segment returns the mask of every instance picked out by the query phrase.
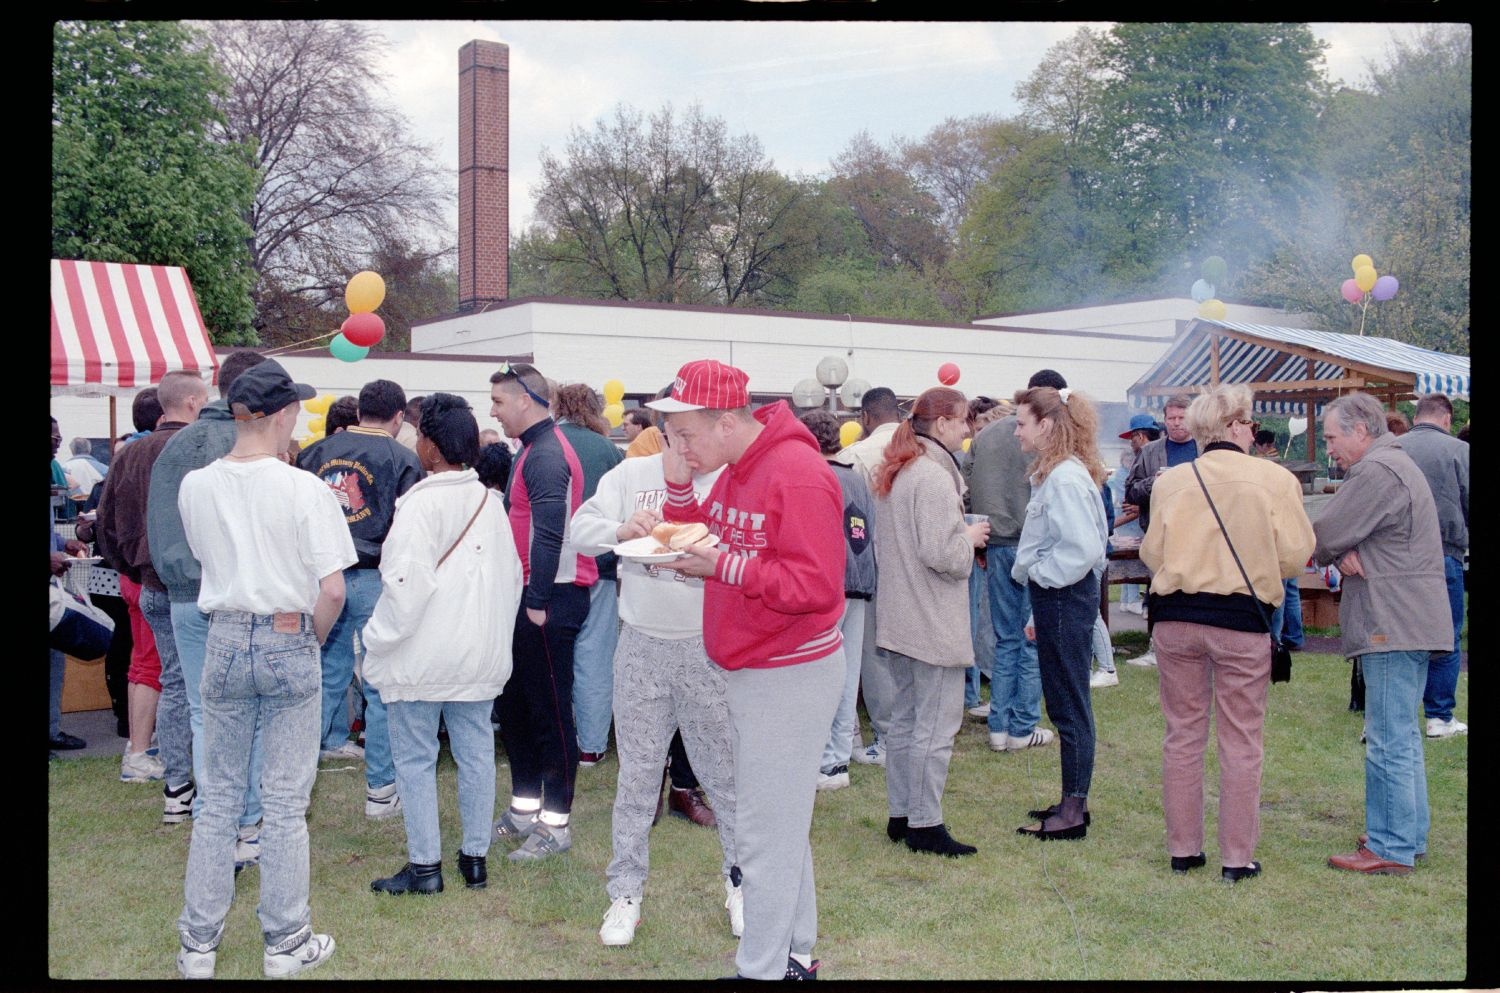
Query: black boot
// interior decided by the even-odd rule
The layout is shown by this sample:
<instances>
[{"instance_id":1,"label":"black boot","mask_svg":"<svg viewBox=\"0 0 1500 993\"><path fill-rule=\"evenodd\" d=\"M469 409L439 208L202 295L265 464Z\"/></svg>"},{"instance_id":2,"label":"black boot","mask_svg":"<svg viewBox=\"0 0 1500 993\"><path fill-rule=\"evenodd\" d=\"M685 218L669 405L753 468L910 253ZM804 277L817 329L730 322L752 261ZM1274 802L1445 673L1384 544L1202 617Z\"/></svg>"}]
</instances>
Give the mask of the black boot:
<instances>
[{"instance_id":1,"label":"black boot","mask_svg":"<svg viewBox=\"0 0 1500 993\"><path fill-rule=\"evenodd\" d=\"M484 889L487 885L487 868L485 856L473 856L465 854L461 850L458 854L458 864L467 888L474 889Z\"/></svg>"},{"instance_id":2,"label":"black boot","mask_svg":"<svg viewBox=\"0 0 1500 993\"><path fill-rule=\"evenodd\" d=\"M414 893L440 893L444 889L441 873L441 863L421 864L408 862L395 876L376 880L371 883L371 891L395 894Z\"/></svg>"},{"instance_id":3,"label":"black boot","mask_svg":"<svg viewBox=\"0 0 1500 993\"><path fill-rule=\"evenodd\" d=\"M889 817L886 830L889 838L892 842L898 842L904 839L908 832L908 818L904 817Z\"/></svg>"},{"instance_id":4,"label":"black boot","mask_svg":"<svg viewBox=\"0 0 1500 993\"><path fill-rule=\"evenodd\" d=\"M943 823L935 826L918 828L908 828L905 837L906 846L913 851L922 852L929 852L955 858L960 856L974 854L978 851L976 847L960 843L951 837Z\"/></svg>"}]
</instances>

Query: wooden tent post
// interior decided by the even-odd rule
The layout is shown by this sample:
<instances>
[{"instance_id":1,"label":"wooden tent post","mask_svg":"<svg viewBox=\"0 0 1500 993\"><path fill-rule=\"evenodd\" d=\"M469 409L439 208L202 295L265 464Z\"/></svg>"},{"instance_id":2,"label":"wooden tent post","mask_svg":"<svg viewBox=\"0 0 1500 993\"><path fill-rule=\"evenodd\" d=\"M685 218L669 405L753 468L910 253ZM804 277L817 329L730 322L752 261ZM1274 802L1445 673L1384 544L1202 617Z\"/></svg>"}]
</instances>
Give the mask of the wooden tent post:
<instances>
[{"instance_id":1,"label":"wooden tent post","mask_svg":"<svg viewBox=\"0 0 1500 993\"><path fill-rule=\"evenodd\" d=\"M109 418L110 430L109 449L112 462L117 442L118 434L116 423L117 399L115 395L109 395Z\"/></svg>"}]
</instances>

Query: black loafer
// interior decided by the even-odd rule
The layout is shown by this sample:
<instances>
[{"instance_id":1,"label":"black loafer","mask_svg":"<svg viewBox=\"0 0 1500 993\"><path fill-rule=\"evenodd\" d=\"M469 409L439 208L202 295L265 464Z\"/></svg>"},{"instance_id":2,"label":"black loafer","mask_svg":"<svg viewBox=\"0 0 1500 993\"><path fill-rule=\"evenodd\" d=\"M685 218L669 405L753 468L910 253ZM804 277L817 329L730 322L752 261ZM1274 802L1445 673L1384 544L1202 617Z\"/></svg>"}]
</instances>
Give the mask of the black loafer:
<instances>
[{"instance_id":1,"label":"black loafer","mask_svg":"<svg viewBox=\"0 0 1500 993\"><path fill-rule=\"evenodd\" d=\"M1035 820L1043 821L1050 817L1058 815L1061 810L1061 803L1042 809L1034 809L1027 812L1028 817ZM1084 815L1084 826L1091 825L1091 816L1089 812L1085 810Z\"/></svg>"},{"instance_id":2,"label":"black loafer","mask_svg":"<svg viewBox=\"0 0 1500 993\"><path fill-rule=\"evenodd\" d=\"M1206 853L1201 852L1195 855L1184 857L1172 856L1170 860L1172 872L1185 875L1189 870L1202 867L1206 864Z\"/></svg>"},{"instance_id":3,"label":"black loafer","mask_svg":"<svg viewBox=\"0 0 1500 993\"><path fill-rule=\"evenodd\" d=\"M1036 838L1043 841L1052 840L1080 840L1086 837L1087 826L1084 822L1073 826L1050 830L1040 827L1033 829L1024 826L1016 829L1017 834Z\"/></svg>"},{"instance_id":4,"label":"black loafer","mask_svg":"<svg viewBox=\"0 0 1500 993\"><path fill-rule=\"evenodd\" d=\"M49 737L49 750L78 750L87 747L86 741L75 736L60 731L56 736Z\"/></svg>"},{"instance_id":5,"label":"black loafer","mask_svg":"<svg viewBox=\"0 0 1500 993\"><path fill-rule=\"evenodd\" d=\"M1233 884L1243 879L1253 878L1259 875L1262 869L1261 863L1253 860L1249 865L1242 867L1222 867L1221 874L1223 881Z\"/></svg>"},{"instance_id":6,"label":"black loafer","mask_svg":"<svg viewBox=\"0 0 1500 993\"><path fill-rule=\"evenodd\" d=\"M464 853L460 850L458 854L458 863L461 874L465 881L466 887L472 889L482 889L487 887L487 863L486 856L471 856Z\"/></svg>"}]
</instances>

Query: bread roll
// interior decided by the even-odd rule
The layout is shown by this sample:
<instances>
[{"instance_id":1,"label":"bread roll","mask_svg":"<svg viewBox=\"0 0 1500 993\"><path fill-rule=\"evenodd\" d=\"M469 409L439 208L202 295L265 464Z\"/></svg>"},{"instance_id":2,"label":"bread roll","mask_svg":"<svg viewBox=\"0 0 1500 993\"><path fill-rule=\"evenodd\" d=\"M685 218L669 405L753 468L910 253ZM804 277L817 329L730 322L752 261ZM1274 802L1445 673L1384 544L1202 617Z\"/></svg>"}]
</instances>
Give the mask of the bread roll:
<instances>
[{"instance_id":1,"label":"bread roll","mask_svg":"<svg viewBox=\"0 0 1500 993\"><path fill-rule=\"evenodd\" d=\"M679 528L679 525L668 522L663 522L654 527L651 532L651 535L659 544L666 545Z\"/></svg>"},{"instance_id":2,"label":"bread roll","mask_svg":"<svg viewBox=\"0 0 1500 993\"><path fill-rule=\"evenodd\" d=\"M706 525L699 523L690 523L681 526L672 534L667 543L672 550L682 550L699 543L710 536Z\"/></svg>"}]
</instances>

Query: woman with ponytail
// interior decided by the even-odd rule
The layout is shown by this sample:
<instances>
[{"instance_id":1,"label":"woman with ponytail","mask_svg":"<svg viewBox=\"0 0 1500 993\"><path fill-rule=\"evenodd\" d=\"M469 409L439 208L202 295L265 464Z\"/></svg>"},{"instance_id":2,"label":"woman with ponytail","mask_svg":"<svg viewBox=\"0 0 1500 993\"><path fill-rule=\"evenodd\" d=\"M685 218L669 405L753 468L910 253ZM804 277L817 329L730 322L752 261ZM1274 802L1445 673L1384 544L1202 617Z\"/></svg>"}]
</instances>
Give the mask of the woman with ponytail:
<instances>
[{"instance_id":1,"label":"woman with ponytail","mask_svg":"<svg viewBox=\"0 0 1500 993\"><path fill-rule=\"evenodd\" d=\"M1030 467L1032 489L1011 578L1028 585L1044 700L1060 738L1062 793L1060 803L1027 813L1041 823L1017 831L1041 839L1071 840L1084 838L1089 820L1087 799L1094 763L1095 741L1090 696L1091 633L1099 610L1099 581L1106 563L1107 527L1098 490L1105 474L1097 449L1097 412L1089 401L1065 388L1036 387L1017 393L1017 435L1023 451L1037 455Z\"/></svg>"},{"instance_id":2,"label":"woman with ponytail","mask_svg":"<svg viewBox=\"0 0 1500 993\"><path fill-rule=\"evenodd\" d=\"M896 429L874 474L876 559L879 578L876 593L876 645L887 661L893 680L893 710L885 738L889 837L913 850L957 857L978 851L951 838L944 824L941 805L954 739L963 719L965 673L974 660L968 613L968 577L975 548L987 544L989 522L966 524L963 512L964 485L955 457L969 431L967 400L960 391L942 387L927 390L916 399L910 417Z\"/></svg>"}]
</instances>

